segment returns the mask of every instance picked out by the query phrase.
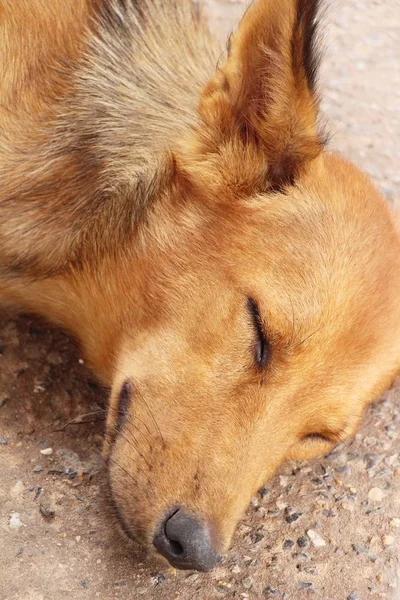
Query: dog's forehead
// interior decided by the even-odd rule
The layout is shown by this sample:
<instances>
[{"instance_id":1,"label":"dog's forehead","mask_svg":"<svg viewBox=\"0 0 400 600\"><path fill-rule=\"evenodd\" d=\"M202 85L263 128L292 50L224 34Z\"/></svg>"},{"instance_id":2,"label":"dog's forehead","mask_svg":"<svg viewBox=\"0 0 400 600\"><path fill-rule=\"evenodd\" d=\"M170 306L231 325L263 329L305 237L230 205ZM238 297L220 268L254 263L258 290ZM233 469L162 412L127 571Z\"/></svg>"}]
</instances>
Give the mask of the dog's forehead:
<instances>
[{"instance_id":1,"label":"dog's forehead","mask_svg":"<svg viewBox=\"0 0 400 600\"><path fill-rule=\"evenodd\" d=\"M227 265L231 265L231 271L250 273L253 278L263 278L267 273L270 283L275 279L292 290L306 288L318 288L368 285L368 280L380 277L387 271L388 255L398 264L396 257L399 245L399 237L393 225L393 219L379 194L369 180L354 167L337 157L328 156L315 162L295 185L280 193L259 193L237 205L225 218L225 227L221 222L216 243L223 259Z\"/></svg>"},{"instance_id":2,"label":"dog's forehead","mask_svg":"<svg viewBox=\"0 0 400 600\"><path fill-rule=\"evenodd\" d=\"M386 207L372 200L378 194L368 181L353 168L349 172L347 165L328 158L330 169L324 169L322 175L317 172L285 194L257 195L230 212L206 248L210 255L209 264L215 263L216 281L227 289L234 289L242 293L255 296L264 312L283 330L294 318L311 328L321 319L337 323L339 332L343 329L343 318L350 326L365 318L371 328L381 305L400 288L399 272L391 266L395 263L400 267L396 257L399 241ZM351 191L346 183L348 175L355 184Z\"/></svg>"}]
</instances>

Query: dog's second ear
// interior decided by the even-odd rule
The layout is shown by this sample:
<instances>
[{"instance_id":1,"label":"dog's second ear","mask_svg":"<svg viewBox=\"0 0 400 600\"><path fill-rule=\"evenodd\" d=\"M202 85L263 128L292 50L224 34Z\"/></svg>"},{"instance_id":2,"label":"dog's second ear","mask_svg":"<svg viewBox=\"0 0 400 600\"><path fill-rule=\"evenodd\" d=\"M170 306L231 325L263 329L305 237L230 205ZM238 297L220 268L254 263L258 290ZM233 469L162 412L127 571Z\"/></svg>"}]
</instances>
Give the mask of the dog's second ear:
<instances>
[{"instance_id":1,"label":"dog's second ear","mask_svg":"<svg viewBox=\"0 0 400 600\"><path fill-rule=\"evenodd\" d=\"M226 182L239 193L247 193L249 188L280 189L294 182L303 165L318 155L322 148L322 141L317 131L318 100L315 89L318 61L316 46L317 16L320 0L258 0L252 4L242 19L237 32L230 38L227 61L218 70L203 92L199 106L201 122L193 149L197 157L197 170L211 160L214 179L219 171Z\"/></svg>"}]
</instances>

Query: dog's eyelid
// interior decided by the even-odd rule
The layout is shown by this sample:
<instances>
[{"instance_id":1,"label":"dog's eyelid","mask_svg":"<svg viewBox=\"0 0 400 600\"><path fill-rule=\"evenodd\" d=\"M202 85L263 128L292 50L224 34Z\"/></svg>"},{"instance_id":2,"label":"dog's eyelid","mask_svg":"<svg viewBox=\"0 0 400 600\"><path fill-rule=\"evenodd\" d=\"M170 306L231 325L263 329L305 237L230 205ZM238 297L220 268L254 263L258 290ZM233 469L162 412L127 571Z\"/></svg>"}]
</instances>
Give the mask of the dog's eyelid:
<instances>
[{"instance_id":1,"label":"dog's eyelid","mask_svg":"<svg viewBox=\"0 0 400 600\"><path fill-rule=\"evenodd\" d=\"M254 298L249 296L250 297L247 297L248 308L252 317L255 322L255 324L263 330L262 332L265 336L266 338L266 333L264 330L264 325L263 320L262 320L260 311L259 304Z\"/></svg>"},{"instance_id":2,"label":"dog's eyelid","mask_svg":"<svg viewBox=\"0 0 400 600\"><path fill-rule=\"evenodd\" d=\"M248 297L247 302L249 311L252 318L253 325L257 335L257 342L255 350L255 355L257 367L264 368L269 363L271 350L269 341L265 331L265 326L262 320L258 304L252 297Z\"/></svg>"},{"instance_id":3,"label":"dog's eyelid","mask_svg":"<svg viewBox=\"0 0 400 600\"><path fill-rule=\"evenodd\" d=\"M327 435L322 433L318 433L317 432L308 434L302 436L301 441L313 440L318 441L323 441L332 443L334 441Z\"/></svg>"},{"instance_id":4,"label":"dog's eyelid","mask_svg":"<svg viewBox=\"0 0 400 600\"><path fill-rule=\"evenodd\" d=\"M337 433L330 431L325 431L320 433L316 432L306 434L301 437L301 441L313 440L318 441L323 441L328 442L332 444L339 444L342 440L342 433Z\"/></svg>"},{"instance_id":5,"label":"dog's eyelid","mask_svg":"<svg viewBox=\"0 0 400 600\"><path fill-rule=\"evenodd\" d=\"M118 427L121 428L124 424L126 419L126 415L131 401L132 393L132 385L130 381L126 380L122 386L118 398Z\"/></svg>"}]
</instances>

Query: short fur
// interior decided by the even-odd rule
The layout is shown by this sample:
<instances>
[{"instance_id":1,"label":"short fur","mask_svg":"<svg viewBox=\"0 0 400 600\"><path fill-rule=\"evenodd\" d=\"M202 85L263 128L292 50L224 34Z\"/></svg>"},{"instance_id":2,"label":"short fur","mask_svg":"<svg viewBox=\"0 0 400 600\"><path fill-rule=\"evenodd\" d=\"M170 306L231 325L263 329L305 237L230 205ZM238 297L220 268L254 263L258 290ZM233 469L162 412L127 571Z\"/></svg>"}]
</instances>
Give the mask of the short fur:
<instances>
[{"instance_id":1,"label":"short fur","mask_svg":"<svg viewBox=\"0 0 400 600\"><path fill-rule=\"evenodd\" d=\"M96 374L111 387L105 453L108 460L110 487L124 531L150 546L158 523L170 506L186 505L211 529L216 552L228 548L236 525L250 498L285 459L317 456L354 432L364 408L388 386L400 368L400 240L391 213L370 181L349 163L326 151L318 125L316 29L318 0L258 0L250 6L221 59L198 9L186 0L0 0L0 62L3 67L0 100L0 301L37 313L69 331L79 339ZM257 359L261 334L266 336L270 355L261 362Z\"/></svg>"}]
</instances>

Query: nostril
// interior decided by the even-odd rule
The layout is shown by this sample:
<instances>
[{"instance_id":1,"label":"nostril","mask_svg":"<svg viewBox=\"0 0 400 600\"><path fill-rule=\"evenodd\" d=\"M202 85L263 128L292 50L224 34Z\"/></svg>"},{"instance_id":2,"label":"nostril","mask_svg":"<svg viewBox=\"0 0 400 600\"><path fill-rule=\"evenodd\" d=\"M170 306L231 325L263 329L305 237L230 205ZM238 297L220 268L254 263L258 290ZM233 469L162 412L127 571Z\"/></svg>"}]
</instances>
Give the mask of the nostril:
<instances>
[{"instance_id":1,"label":"nostril","mask_svg":"<svg viewBox=\"0 0 400 600\"><path fill-rule=\"evenodd\" d=\"M219 558L213 547L210 536L209 525L203 524L190 512L186 509L182 507L173 511L164 519L154 537L153 543L157 550L161 554L174 566L181 569L195 569L205 571L209 570L218 562Z\"/></svg>"},{"instance_id":2,"label":"nostril","mask_svg":"<svg viewBox=\"0 0 400 600\"><path fill-rule=\"evenodd\" d=\"M172 556L178 557L184 553L184 549L180 542L172 537L168 532L168 525L169 521L179 510L175 510L166 520L164 523L164 531L165 537L169 545Z\"/></svg>"},{"instance_id":3,"label":"nostril","mask_svg":"<svg viewBox=\"0 0 400 600\"><path fill-rule=\"evenodd\" d=\"M168 539L171 550L171 554L172 554L177 557L183 554L184 552L184 550L181 544L178 542L174 540L169 540Z\"/></svg>"}]
</instances>

